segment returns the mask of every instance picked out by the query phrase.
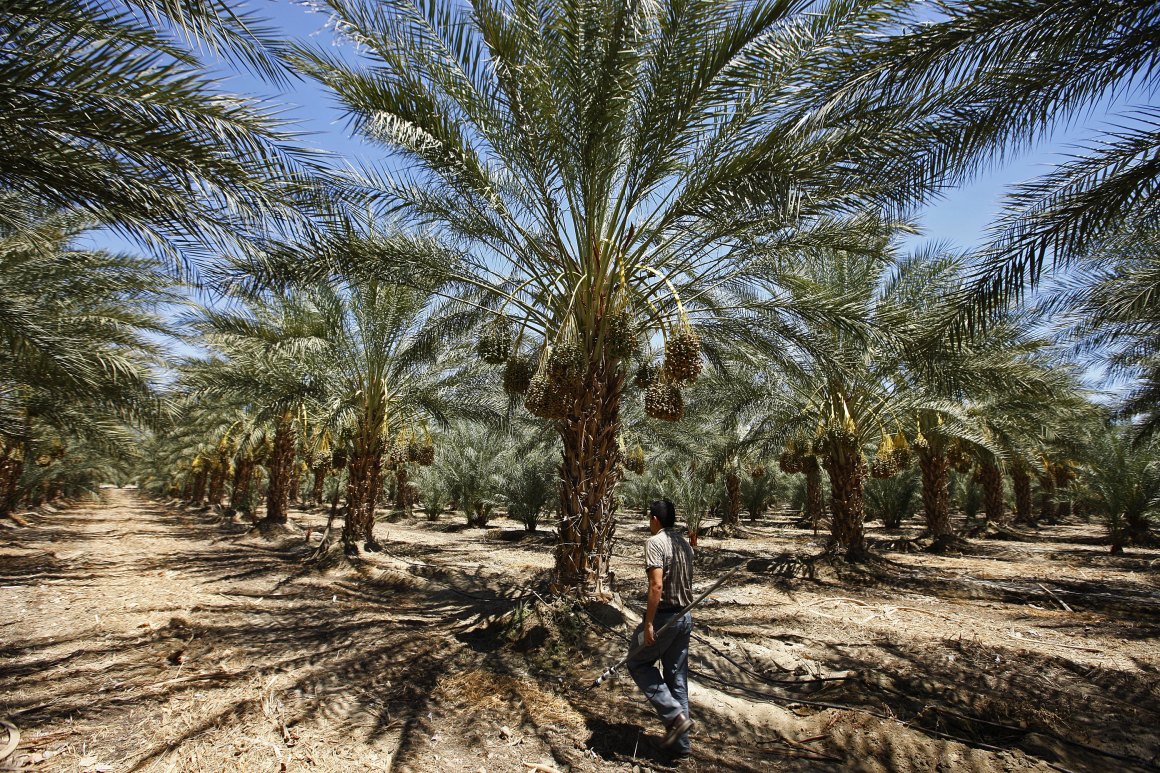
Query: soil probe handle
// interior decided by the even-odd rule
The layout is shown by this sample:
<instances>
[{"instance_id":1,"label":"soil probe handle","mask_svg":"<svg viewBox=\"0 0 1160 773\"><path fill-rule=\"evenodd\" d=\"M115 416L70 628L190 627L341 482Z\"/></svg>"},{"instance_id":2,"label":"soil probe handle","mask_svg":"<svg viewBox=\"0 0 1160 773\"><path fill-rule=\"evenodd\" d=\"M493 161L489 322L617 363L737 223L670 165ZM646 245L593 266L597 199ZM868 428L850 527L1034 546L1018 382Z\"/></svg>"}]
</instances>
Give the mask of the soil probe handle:
<instances>
[{"instance_id":1,"label":"soil probe handle","mask_svg":"<svg viewBox=\"0 0 1160 773\"><path fill-rule=\"evenodd\" d=\"M744 564L738 564L717 580L698 597L670 618L654 635L658 639L671 625L699 604L714 591L735 574ZM642 644L633 648L629 653L616 663L608 668L589 685L588 689L592 689L598 686L645 646Z\"/></svg>"}]
</instances>

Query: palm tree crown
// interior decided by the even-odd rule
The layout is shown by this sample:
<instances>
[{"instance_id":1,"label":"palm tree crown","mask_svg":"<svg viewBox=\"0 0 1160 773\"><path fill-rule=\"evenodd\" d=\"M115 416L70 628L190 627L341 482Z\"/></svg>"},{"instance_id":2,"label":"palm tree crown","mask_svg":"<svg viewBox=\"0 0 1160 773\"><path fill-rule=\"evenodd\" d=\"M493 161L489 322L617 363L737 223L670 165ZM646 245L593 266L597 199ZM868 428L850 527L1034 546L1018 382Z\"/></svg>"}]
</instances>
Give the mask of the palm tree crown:
<instances>
[{"instance_id":1,"label":"palm tree crown","mask_svg":"<svg viewBox=\"0 0 1160 773\"><path fill-rule=\"evenodd\" d=\"M680 387L695 381L712 327L744 336L757 322L732 313L740 308L781 311L770 248L863 235L863 212L905 206L911 195L886 151L905 132L886 114L826 102L840 82L832 67L886 17L862 4L832 3L808 14L805 0L709 1L658 4L630 2L477 3L335 0L327 3L339 32L357 44L367 66L361 69L326 51L299 45L292 56L298 68L334 89L358 130L391 150L397 165L387 172L368 170L352 182L384 210L421 229L418 236L384 239L376 257L382 264L417 266L458 283L498 319L490 333L503 344L487 355L497 360L522 351L532 356L527 405L533 412L557 422L565 449L563 542L581 547L583 555L557 556L561 584L574 588L599 576L611 545L618 405L628 364L638 356L639 340L659 330L666 339L665 381L645 397L654 417L680 418ZM578 523L597 524L599 533L572 533Z\"/></svg>"}]
</instances>

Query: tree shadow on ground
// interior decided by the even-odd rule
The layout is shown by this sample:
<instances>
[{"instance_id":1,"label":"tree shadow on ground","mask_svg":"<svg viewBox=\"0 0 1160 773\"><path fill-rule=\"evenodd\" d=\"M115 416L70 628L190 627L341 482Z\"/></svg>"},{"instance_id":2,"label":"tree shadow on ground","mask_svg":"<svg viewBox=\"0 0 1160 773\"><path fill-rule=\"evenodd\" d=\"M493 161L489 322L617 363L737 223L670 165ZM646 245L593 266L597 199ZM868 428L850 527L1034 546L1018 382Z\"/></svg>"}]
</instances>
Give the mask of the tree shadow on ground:
<instances>
[{"instance_id":1,"label":"tree shadow on ground","mask_svg":"<svg viewBox=\"0 0 1160 773\"><path fill-rule=\"evenodd\" d=\"M199 516L154 508L150 516L180 548L176 551L141 557L129 567L112 562L61 561L44 552L24 556L21 569L34 569L30 584L51 577L66 581L65 588L103 570L134 572L144 580L159 572L174 573L209 593L161 626L142 629L139 635L93 636L91 632L8 642L0 682L6 714L16 718L27 735L73 723L113 724L126 721L131 711L185 705L189 726L138 738L118 750L133 770L144 769L189 741L240 724L272 726L280 732L311 723L338 721L350 738L372 746L391 731L397 760L426 745L409 739L410 734L433 734L424 718L433 712L432 695L439 680L461 659L478 657L456 640L455 631L502 613L516 603L511 591L482 577L455 571L440 572L440 585L405 568L391 567L346 581L323 579L301 571L299 550L240 543L213 544L207 538L221 532L217 524L198 521ZM255 696L255 680L276 682L275 695ZM299 581L285 585L287 573L299 575Z\"/></svg>"},{"instance_id":2,"label":"tree shadow on ground","mask_svg":"<svg viewBox=\"0 0 1160 773\"><path fill-rule=\"evenodd\" d=\"M67 724L133 724L133 710L182 710L186 724L160 727L117 748L130 770L168 765L182 749L209 739L220 747L232 732L269 738L289 748L293 734L311 727L342 728L342 743L390 750L395 764L414 762L436 749L449 720L479 711L479 722L455 727L468 740L488 742L486 725L509 721L515 731L536 738L560 764L577 768L640 762L655 769L667 768L667 756L658 747L660 725L628 679L613 685L621 701L574 687L579 665L552 650L555 635L549 622L517 630L512 617L535 597L494 568L445 565L448 554L432 547L388 546L392 553L364 563L360 571L325 579L300 564L305 545L222 540L222 524L197 513L177 513L154 507L144 528L158 529L172 539L168 552L139 556L126 564L66 562L43 552L23 558L76 584L101 571L148 576L171 571L203 591L182 612L133 636L67 635L10 641L0 673L0 695L23 729L35 732ZM1080 664L1011 647L985 648L948 638L924 650L886 642L867 649L830 642L820 660L829 671L854 671L859 677L825 682L777 672L776 664L699 648L695 677L728 695L817 713L828 703L898 717L916 728L879 737L880 747L866 747L868 734L831 735L818 749L840 761L791 758L763 739L737 735L737 721L711 712L697 717L694 757L702 770L859 770L859 760L915 754L908 735L948 733L983 747L1023 750L1077 769L1130 769L1130 762L1101 756L1060 739L1132 751L1143 760L1159 750L1160 709L1153 664L1139 664L1151 679L1116 668L1083 669ZM979 586L882 561L864 572L864 585L912 588L933 594L1025 602L1045 595L1032 582ZM740 583L769 585L778 557L722 550L698 568L721 570L743 559L752 567ZM1130 623L1139 606L1102 609ZM574 719L581 727L579 736L558 729ZM497 743L495 753L514 753Z\"/></svg>"},{"instance_id":3,"label":"tree shadow on ground","mask_svg":"<svg viewBox=\"0 0 1160 773\"><path fill-rule=\"evenodd\" d=\"M744 638L735 631L728 635L729 645L704 640L694 661L695 677L728 694L788 706L797 704L807 711L851 707L883 720L894 718L926 733L947 735L983 749L1020 750L1075 770L1153 770L1160 753L1160 703L1155 664L1135 663L1138 670L1094 666L1013 646L984 646L973 640L953 638L922 646L885 641L873 643L804 642L811 657L820 660L821 671L851 676L815 682L808 675L779 673L778 663L746 652ZM848 760L856 759L857 747L831 737L827 750Z\"/></svg>"}]
</instances>

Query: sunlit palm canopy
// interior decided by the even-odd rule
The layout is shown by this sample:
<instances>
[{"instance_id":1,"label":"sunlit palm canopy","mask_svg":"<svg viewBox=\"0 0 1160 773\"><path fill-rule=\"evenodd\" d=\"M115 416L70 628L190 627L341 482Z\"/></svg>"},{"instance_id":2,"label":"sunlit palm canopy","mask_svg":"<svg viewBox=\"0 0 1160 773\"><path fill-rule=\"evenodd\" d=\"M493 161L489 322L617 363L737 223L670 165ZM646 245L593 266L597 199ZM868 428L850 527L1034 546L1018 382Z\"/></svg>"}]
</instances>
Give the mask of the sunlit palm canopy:
<instances>
[{"instance_id":1,"label":"sunlit palm canopy","mask_svg":"<svg viewBox=\"0 0 1160 773\"><path fill-rule=\"evenodd\" d=\"M86 210L140 240L164 249L187 268L223 242L244 245L246 240L227 240L261 224L297 222L291 199L304 196L315 164L312 154L291 148L292 136L281 119L256 101L229 93L220 75L213 75L200 52L207 49L272 77L287 77L273 53L274 35L253 15L224 0L11 0L0 7L0 189L48 206Z\"/></svg>"},{"instance_id":2,"label":"sunlit palm canopy","mask_svg":"<svg viewBox=\"0 0 1160 773\"><path fill-rule=\"evenodd\" d=\"M433 305L431 289L385 283L372 278L350 279L344 282L318 286L309 293L326 322L328 349L322 374L325 398L319 408L324 421L338 434L351 433L372 405L380 408L385 419L381 430L389 434L403 430L418 434L456 418L496 419L499 406L486 396L485 375L475 362L462 359L463 347L440 326L439 308Z\"/></svg>"},{"instance_id":3,"label":"sunlit palm canopy","mask_svg":"<svg viewBox=\"0 0 1160 773\"><path fill-rule=\"evenodd\" d=\"M308 404L320 402L326 396L323 369L328 363L330 329L325 316L306 295L292 293L279 293L247 301L233 308L202 311L186 320L201 335L203 344L210 352L207 356L190 359L182 365L182 380L198 395L223 400L243 408L258 421L270 421L288 415L295 418Z\"/></svg>"},{"instance_id":4,"label":"sunlit palm canopy","mask_svg":"<svg viewBox=\"0 0 1160 773\"><path fill-rule=\"evenodd\" d=\"M477 290L549 341L576 333L591 353L598 351L607 315L627 308L637 326L653 330L689 319L719 318L740 307L781 313L787 300L772 281L779 266L767 256L807 243L856 241L866 233L867 213L905 208L919 192L891 159L891 148L910 139L888 111L871 111L854 99L836 107L827 99L839 86L838 68L889 16L870 3L791 0L670 2L428 2L328 2L338 33L357 45L362 66L353 66L334 52L300 44L291 57L298 68L334 90L357 131L384 145L392 156L381 169L366 169L351 180L384 213L420 230L417 235L384 240L370 257L385 265L419 265Z\"/></svg>"},{"instance_id":5,"label":"sunlit palm canopy","mask_svg":"<svg viewBox=\"0 0 1160 773\"><path fill-rule=\"evenodd\" d=\"M1160 426L1160 318L1160 228L1125 234L1100 242L1085 258L1092 269L1069 279L1070 290L1057 296L1051 310L1062 312L1072 323L1066 332L1078 340L1077 351L1090 364L1107 367L1108 374L1116 385L1128 385L1119 411L1134 420L1131 434L1138 440L1154 435Z\"/></svg>"},{"instance_id":6,"label":"sunlit palm canopy","mask_svg":"<svg viewBox=\"0 0 1160 773\"><path fill-rule=\"evenodd\" d=\"M74 436L85 436L95 443L128 445L133 439L125 424L155 417L159 407L154 396L159 354L155 336L166 327L156 312L159 304L176 299L157 262L131 255L84 248L83 235L96 224L84 213L31 211L13 196L0 197L8 222L0 227L0 434L20 439L30 418Z\"/></svg>"},{"instance_id":7,"label":"sunlit palm canopy","mask_svg":"<svg viewBox=\"0 0 1160 773\"><path fill-rule=\"evenodd\" d=\"M927 134L908 154L917 177L948 186L961 183L979 171L1005 162L1057 128L1088 118L1090 109L1117 98L1124 102L1119 114L1104 121L1104 136L1082 147L1049 173L1013 187L987 236L980 272L965 299L963 320L968 327L992 317L1036 284L1043 272L1087 254L1091 245L1120 230L1156 223L1160 210L1160 113L1151 99L1160 84L1160 2L1140 0L1109 3L1080 0L939 0L915 5L906 33L884 40L878 51L851 63L859 68L849 94L877 93L880 104L896 105L900 95L914 110L907 121Z\"/></svg>"}]
</instances>

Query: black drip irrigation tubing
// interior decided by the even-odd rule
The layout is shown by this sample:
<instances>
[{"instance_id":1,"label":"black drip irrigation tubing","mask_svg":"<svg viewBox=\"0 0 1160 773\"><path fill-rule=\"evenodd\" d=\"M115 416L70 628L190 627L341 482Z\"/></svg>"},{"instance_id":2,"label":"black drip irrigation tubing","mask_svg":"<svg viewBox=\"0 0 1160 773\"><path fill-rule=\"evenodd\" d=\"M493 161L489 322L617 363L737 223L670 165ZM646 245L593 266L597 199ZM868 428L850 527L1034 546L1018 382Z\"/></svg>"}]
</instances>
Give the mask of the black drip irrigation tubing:
<instances>
[{"instance_id":1,"label":"black drip irrigation tubing","mask_svg":"<svg viewBox=\"0 0 1160 773\"><path fill-rule=\"evenodd\" d=\"M849 705L774 695L726 680L701 671L690 668L690 674L738 691L782 705L797 704L821 708L863 713L883 720L900 722L905 726L937 737L993 752L1010 751L1006 748L966 738L902 721L895 717L874 710ZM777 680L749 669L718 649L703 637L693 634L694 638L706 645L740 671L771 685L805 685L825 681L840 681L851 677L796 680ZM1045 731L1040 734L1093 754L1130 763L1148 769L1157 769L1153 763L1130 755L1122 755L1095 747ZM1019 736L1027 735L1031 731L987 720L970 717L948 710L934 708L934 711L970 722L975 722L1008 731ZM629 637L592 616L581 604L580 608L594 623L627 641ZM1074 773L1068 769L1044 760L1051 767L1064 773Z\"/></svg>"},{"instance_id":2,"label":"black drip irrigation tubing","mask_svg":"<svg viewBox=\"0 0 1160 773\"><path fill-rule=\"evenodd\" d=\"M926 734L993 752L1004 752L1008 749L902 721L897 717L873 710L850 705L775 695L742 685L690 668L690 674L755 697L786 706L795 704L864 714L888 721L895 721ZM1123 755L1101 749L1045 731L1040 734L1093 754L1133 764L1148 769L1157 769L1156 765L1146 760L1128 755ZM694 634L695 638L708 646L716 653L741 671L771 685L798 685L811 684L821 681L840 681L850 677L835 679L777 680L756 672L738 663L701 636ZM539 597L533 590L517 585L512 589L523 591L523 595L516 598L489 598L470 594L444 582L439 583L456 593L475 600L488 602L509 601L517 604L531 596ZM935 708L934 710L963 720L984 724L1020 735L1029 734L1028 730ZM592 622L627 642L628 636L594 617L582 604L575 604ZM438 569L447 568L437 564L409 560L384 549L383 552L404 563ZM1046 764L1062 773L1074 773L1068 769L1043 759Z\"/></svg>"}]
</instances>

